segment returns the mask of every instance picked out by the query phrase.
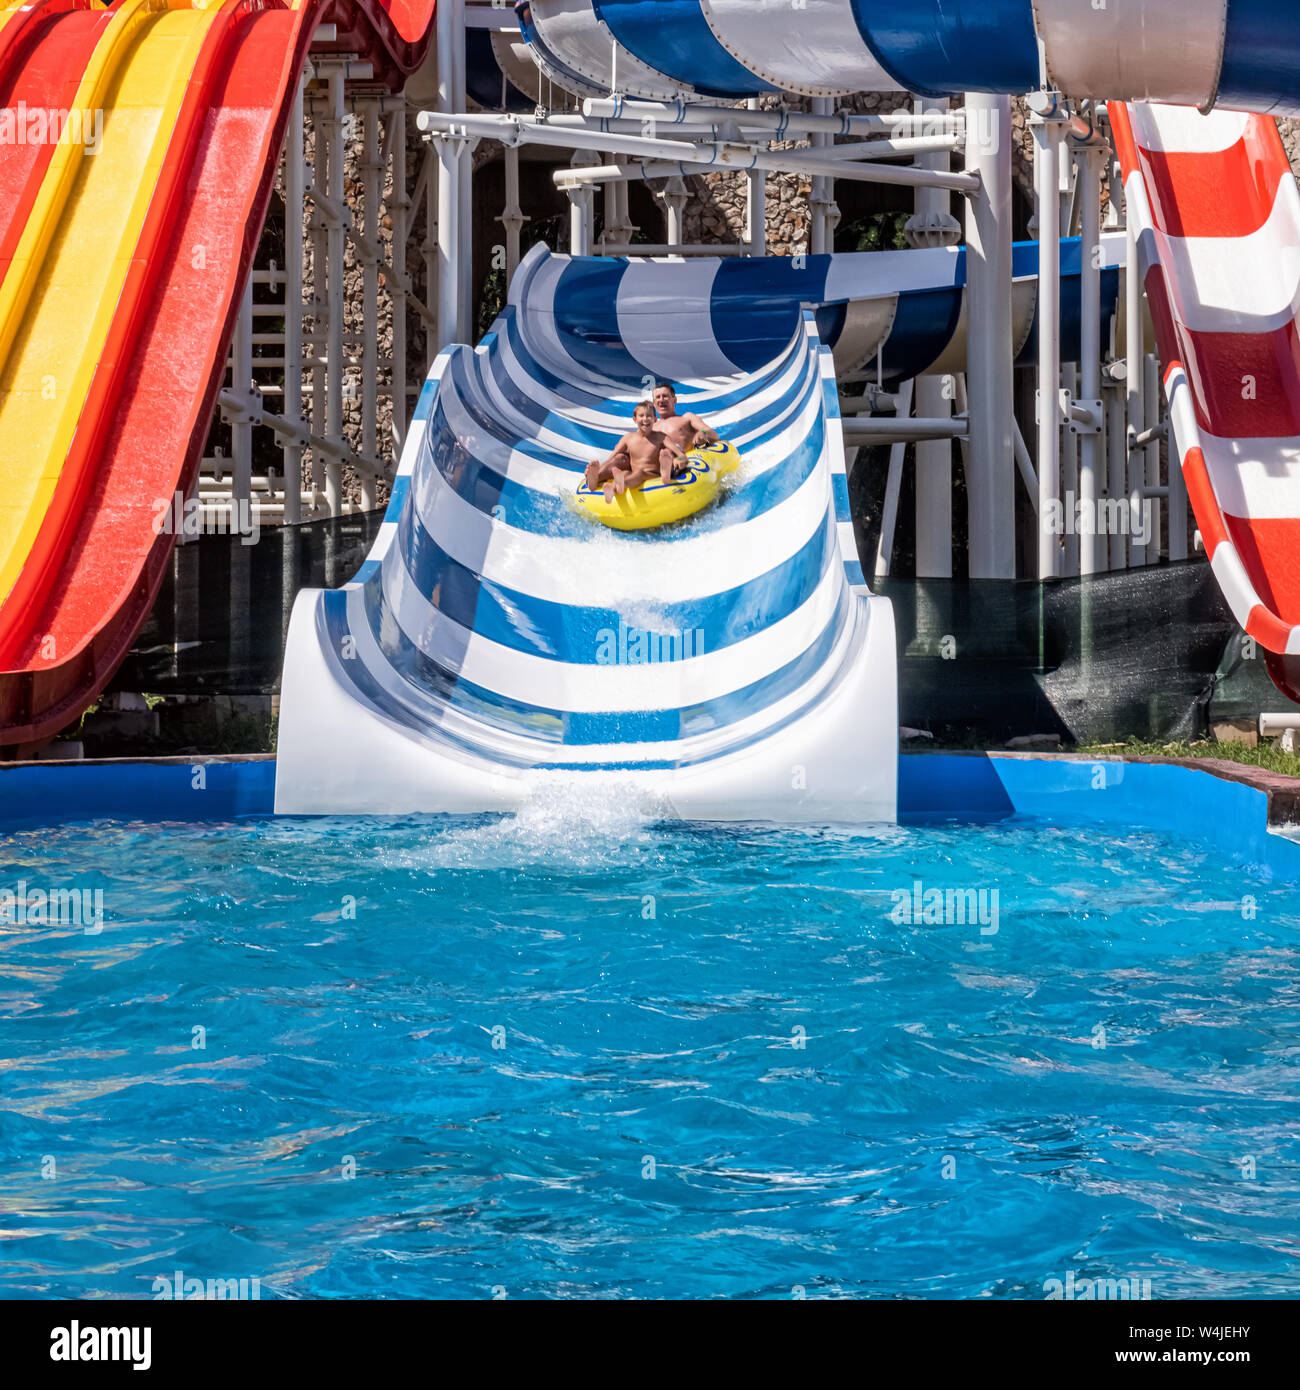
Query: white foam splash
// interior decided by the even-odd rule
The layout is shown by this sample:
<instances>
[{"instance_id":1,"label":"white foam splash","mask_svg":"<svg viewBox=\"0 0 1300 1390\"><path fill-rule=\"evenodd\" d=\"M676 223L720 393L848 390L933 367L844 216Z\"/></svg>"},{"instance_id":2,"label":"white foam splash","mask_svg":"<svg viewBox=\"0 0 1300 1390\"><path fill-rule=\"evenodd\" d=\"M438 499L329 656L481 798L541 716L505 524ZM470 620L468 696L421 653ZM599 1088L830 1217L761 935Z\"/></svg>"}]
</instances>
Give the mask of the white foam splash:
<instances>
[{"instance_id":1,"label":"white foam splash","mask_svg":"<svg viewBox=\"0 0 1300 1390\"><path fill-rule=\"evenodd\" d=\"M498 869L534 865L555 865L570 871L626 864L629 851L643 852L659 842L660 834L653 827L669 813L646 779L576 771L549 771L528 776L529 798L518 811L484 823L433 831L418 847L395 850L384 857L398 867Z\"/></svg>"}]
</instances>

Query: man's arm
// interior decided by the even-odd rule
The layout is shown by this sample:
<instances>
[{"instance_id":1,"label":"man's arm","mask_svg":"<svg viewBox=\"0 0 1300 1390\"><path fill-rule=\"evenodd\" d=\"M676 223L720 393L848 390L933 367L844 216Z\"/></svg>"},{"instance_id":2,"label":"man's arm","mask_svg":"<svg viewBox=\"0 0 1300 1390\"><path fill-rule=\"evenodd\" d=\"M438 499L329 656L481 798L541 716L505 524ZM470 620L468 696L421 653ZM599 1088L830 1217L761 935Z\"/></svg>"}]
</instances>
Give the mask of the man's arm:
<instances>
[{"instance_id":1,"label":"man's arm","mask_svg":"<svg viewBox=\"0 0 1300 1390\"><path fill-rule=\"evenodd\" d=\"M688 424L696 431L694 443L698 446L701 442L710 444L718 442L719 438L716 432L706 425L700 417L691 412L688 416Z\"/></svg>"}]
</instances>

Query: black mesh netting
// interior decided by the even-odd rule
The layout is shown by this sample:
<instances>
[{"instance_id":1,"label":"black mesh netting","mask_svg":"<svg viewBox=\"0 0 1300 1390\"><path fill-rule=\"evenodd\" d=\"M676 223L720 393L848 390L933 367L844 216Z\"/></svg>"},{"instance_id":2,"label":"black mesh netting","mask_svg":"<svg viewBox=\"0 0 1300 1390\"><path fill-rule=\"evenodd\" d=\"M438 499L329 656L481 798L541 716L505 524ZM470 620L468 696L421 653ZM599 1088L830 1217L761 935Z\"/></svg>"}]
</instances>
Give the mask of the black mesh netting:
<instances>
[{"instance_id":1,"label":"black mesh netting","mask_svg":"<svg viewBox=\"0 0 1300 1390\"><path fill-rule=\"evenodd\" d=\"M1258 653L1245 648L1207 564L1196 561L1055 583L889 579L877 586L894 604L900 651L900 720L945 740L1001 742L1021 734L1058 734L1066 742L1106 742L1127 737L1173 739L1199 736L1216 719L1247 719L1281 704ZM160 694L264 694L278 689L284 637L294 596L303 587L336 587L350 579L364 558L383 517L378 512L265 530L256 545L242 547L236 538L205 536L177 549L153 613L112 688Z\"/></svg>"},{"instance_id":2,"label":"black mesh netting","mask_svg":"<svg viewBox=\"0 0 1300 1390\"><path fill-rule=\"evenodd\" d=\"M176 548L152 613L110 688L160 694L254 694L278 691L284 641L295 595L304 587L336 588L350 580L366 557L385 514L380 510L290 526L264 528L253 545L244 546L236 536L204 535Z\"/></svg>"}]
</instances>

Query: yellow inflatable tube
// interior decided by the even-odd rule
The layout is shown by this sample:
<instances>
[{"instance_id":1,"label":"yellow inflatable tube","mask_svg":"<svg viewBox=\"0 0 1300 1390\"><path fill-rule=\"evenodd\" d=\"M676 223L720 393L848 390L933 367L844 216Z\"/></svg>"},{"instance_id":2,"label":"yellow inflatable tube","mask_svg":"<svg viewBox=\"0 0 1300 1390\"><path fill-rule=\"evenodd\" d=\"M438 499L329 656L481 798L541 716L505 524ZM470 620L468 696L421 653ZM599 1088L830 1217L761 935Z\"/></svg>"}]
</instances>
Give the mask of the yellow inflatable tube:
<instances>
[{"instance_id":1,"label":"yellow inflatable tube","mask_svg":"<svg viewBox=\"0 0 1300 1390\"><path fill-rule=\"evenodd\" d=\"M689 470L668 483L653 479L632 490L616 495L612 502L606 502L602 490L591 491L583 480L579 484L575 500L579 509L611 528L622 530L649 529L686 518L703 509L716 496L723 477L740 466L740 456L732 444L720 440L691 451L686 455Z\"/></svg>"}]
</instances>

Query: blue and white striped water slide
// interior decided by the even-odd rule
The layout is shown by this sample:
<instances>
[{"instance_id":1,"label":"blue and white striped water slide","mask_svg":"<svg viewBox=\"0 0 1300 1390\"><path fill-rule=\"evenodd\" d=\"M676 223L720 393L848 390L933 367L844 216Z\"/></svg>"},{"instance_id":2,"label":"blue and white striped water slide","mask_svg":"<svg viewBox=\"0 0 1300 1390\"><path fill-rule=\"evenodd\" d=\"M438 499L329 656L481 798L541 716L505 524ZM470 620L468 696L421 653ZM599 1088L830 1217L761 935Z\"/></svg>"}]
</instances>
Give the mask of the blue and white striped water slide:
<instances>
[{"instance_id":1,"label":"blue and white striped water slide","mask_svg":"<svg viewBox=\"0 0 1300 1390\"><path fill-rule=\"evenodd\" d=\"M518 22L541 70L579 96L623 95L661 100L694 95L733 99L780 91L816 96L895 91L938 97L972 92L1018 94L1051 87L1071 96L1257 111L1277 115L1300 114L1300 35L1295 0L911 0L688 0L520 0Z\"/></svg>"},{"instance_id":2,"label":"blue and white striped water slide","mask_svg":"<svg viewBox=\"0 0 1300 1390\"><path fill-rule=\"evenodd\" d=\"M474 812L518 809L543 790L598 776L652 813L693 819L890 820L895 816L897 733L896 658L891 607L867 592L853 537L833 360L798 298L712 327L697 265L569 259L536 247L518 267L507 307L475 350L458 344L438 355L422 394L375 549L353 581L340 591L304 590L295 606L285 655L276 803L279 812ZM625 535L574 513L569 502L586 461L611 449L652 380L666 375L677 383L681 408L696 411L740 449L744 465L711 510L675 527ZM767 342L779 319L788 331L765 361L744 367L752 324ZM587 288L616 308L601 325L585 310Z\"/></svg>"}]
</instances>

